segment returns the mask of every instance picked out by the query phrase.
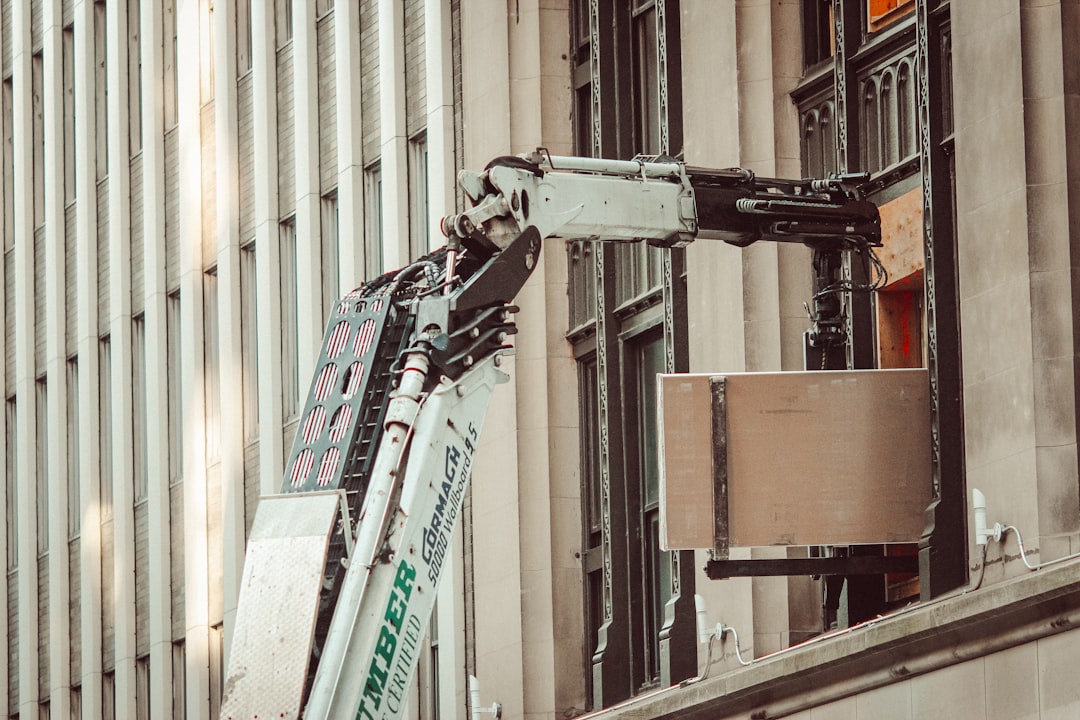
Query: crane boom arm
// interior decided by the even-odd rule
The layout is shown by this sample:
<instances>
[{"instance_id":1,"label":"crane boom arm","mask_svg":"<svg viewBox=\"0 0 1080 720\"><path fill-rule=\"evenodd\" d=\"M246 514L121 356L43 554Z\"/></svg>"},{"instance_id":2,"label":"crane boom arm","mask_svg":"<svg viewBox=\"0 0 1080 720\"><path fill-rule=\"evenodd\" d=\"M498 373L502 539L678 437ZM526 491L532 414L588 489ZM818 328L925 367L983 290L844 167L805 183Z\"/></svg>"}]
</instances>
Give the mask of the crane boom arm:
<instances>
[{"instance_id":1,"label":"crane boom arm","mask_svg":"<svg viewBox=\"0 0 1080 720\"><path fill-rule=\"evenodd\" d=\"M703 237L743 246L759 240L805 243L815 250L814 271L834 281L839 253L881 245L877 207L861 198L850 177L800 181L762 178L741 169L711 170L654 158L619 161L558 157L539 151L526 156L495 159L482 173L463 172L458 179L472 207L442 220L448 247L348 293L333 310L278 495L260 502L248 548L221 710L225 719L281 718L392 720L400 717L433 606L450 537L459 515L480 431L494 387L507 378L498 368L515 328L510 304L537 265L542 242L548 238L646 242L665 247L681 246ZM824 339L835 338L840 309L815 295L815 325Z\"/></svg>"}]
</instances>

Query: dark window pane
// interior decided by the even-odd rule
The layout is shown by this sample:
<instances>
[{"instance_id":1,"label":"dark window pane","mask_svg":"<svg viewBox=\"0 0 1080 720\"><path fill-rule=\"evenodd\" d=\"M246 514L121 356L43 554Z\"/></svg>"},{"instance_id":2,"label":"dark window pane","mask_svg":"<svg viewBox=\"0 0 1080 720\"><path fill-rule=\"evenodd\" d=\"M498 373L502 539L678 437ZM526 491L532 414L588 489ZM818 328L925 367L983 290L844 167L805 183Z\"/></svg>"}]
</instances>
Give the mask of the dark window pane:
<instances>
[{"instance_id":1,"label":"dark window pane","mask_svg":"<svg viewBox=\"0 0 1080 720\"><path fill-rule=\"evenodd\" d=\"M656 375L665 371L665 358L663 337L658 335L654 339L642 345L639 351L639 375L638 424L640 436L643 500L643 505L648 509L657 506L659 499L659 474L657 442L656 398L657 381Z\"/></svg>"}]
</instances>

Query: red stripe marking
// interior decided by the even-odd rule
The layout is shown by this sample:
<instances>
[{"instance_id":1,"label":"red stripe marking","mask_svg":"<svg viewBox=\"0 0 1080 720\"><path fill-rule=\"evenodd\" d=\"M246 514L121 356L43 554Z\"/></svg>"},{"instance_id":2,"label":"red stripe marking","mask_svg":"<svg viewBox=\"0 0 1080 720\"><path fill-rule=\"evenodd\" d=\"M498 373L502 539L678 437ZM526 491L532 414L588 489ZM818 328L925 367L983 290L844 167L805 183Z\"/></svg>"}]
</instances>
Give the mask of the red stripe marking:
<instances>
[{"instance_id":1,"label":"red stripe marking","mask_svg":"<svg viewBox=\"0 0 1080 720\"><path fill-rule=\"evenodd\" d=\"M318 485L323 486L328 485L335 474L339 463L340 455L340 451L335 447L330 447L324 455L321 461L318 476Z\"/></svg>"},{"instance_id":2,"label":"red stripe marking","mask_svg":"<svg viewBox=\"0 0 1080 720\"><path fill-rule=\"evenodd\" d=\"M322 401L326 399L335 385L337 380L338 370L336 364L332 363L327 363L320 372L315 389L315 400Z\"/></svg>"},{"instance_id":3,"label":"red stripe marking","mask_svg":"<svg viewBox=\"0 0 1080 720\"><path fill-rule=\"evenodd\" d=\"M330 441L336 443L341 441L349 427L352 414L352 407L346 404L342 404L335 412L331 420L329 435Z\"/></svg>"},{"instance_id":4,"label":"red stripe marking","mask_svg":"<svg viewBox=\"0 0 1080 720\"><path fill-rule=\"evenodd\" d=\"M322 432L326 425L326 414L325 409L321 406L315 406L309 414L303 428L303 437L305 444L310 444L314 442Z\"/></svg>"},{"instance_id":5,"label":"red stripe marking","mask_svg":"<svg viewBox=\"0 0 1080 720\"><path fill-rule=\"evenodd\" d=\"M361 362L357 361L351 364L346 372L346 377L345 386L343 390L343 396L346 400L352 398L358 390L362 382L364 371L364 367Z\"/></svg>"},{"instance_id":6,"label":"red stripe marking","mask_svg":"<svg viewBox=\"0 0 1080 720\"><path fill-rule=\"evenodd\" d=\"M356 336L354 344L354 354L358 357L364 356L370 349L375 336L376 324L373 319L367 319L360 327Z\"/></svg>"}]
</instances>

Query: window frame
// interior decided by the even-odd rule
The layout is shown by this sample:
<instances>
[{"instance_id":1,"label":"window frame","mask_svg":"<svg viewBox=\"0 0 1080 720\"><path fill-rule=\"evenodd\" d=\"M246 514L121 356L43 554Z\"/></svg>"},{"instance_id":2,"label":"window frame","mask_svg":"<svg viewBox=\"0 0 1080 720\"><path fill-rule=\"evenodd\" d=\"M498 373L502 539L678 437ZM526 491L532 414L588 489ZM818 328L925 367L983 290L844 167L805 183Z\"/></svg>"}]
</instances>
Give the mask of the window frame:
<instances>
[{"instance_id":1,"label":"window frame","mask_svg":"<svg viewBox=\"0 0 1080 720\"><path fill-rule=\"evenodd\" d=\"M902 19L914 13L916 6L916 0L866 0L865 7L866 27L869 32L877 32Z\"/></svg>"},{"instance_id":2,"label":"window frame","mask_svg":"<svg viewBox=\"0 0 1080 720\"><path fill-rule=\"evenodd\" d=\"M258 370L259 365L258 350L257 254L257 248L254 238L240 246L240 269L239 274L242 396L243 410L242 417L245 446L259 439L259 415Z\"/></svg>"},{"instance_id":3,"label":"window frame","mask_svg":"<svg viewBox=\"0 0 1080 720\"><path fill-rule=\"evenodd\" d=\"M36 514L37 553L40 558L49 552L50 508L50 499L48 483L49 466L48 462L49 456L48 391L47 377L43 375L37 378L34 384L35 394L35 445L36 461L35 475L36 493L35 504Z\"/></svg>"},{"instance_id":4,"label":"window frame","mask_svg":"<svg viewBox=\"0 0 1080 720\"><path fill-rule=\"evenodd\" d=\"M67 428L66 469L66 480L68 496L68 539L73 540L81 535L81 488L79 454L80 456L80 399L79 394L80 375L77 355L68 358L66 365L67 375L67 402L65 410Z\"/></svg>"},{"instance_id":5,"label":"window frame","mask_svg":"<svg viewBox=\"0 0 1080 720\"><path fill-rule=\"evenodd\" d=\"M17 459L18 433L18 409L16 396L12 395L5 400L5 486L7 542L7 563L6 568L9 573L17 571L19 563L19 541L20 537L18 517L19 470Z\"/></svg>"},{"instance_id":6,"label":"window frame","mask_svg":"<svg viewBox=\"0 0 1080 720\"><path fill-rule=\"evenodd\" d=\"M100 517L103 522L112 517L114 504L113 469L113 441L112 424L113 418L112 385L112 357L111 336L103 335L98 339L99 369L98 385L99 443L100 450L98 472Z\"/></svg>"},{"instance_id":7,"label":"window frame","mask_svg":"<svg viewBox=\"0 0 1080 720\"><path fill-rule=\"evenodd\" d=\"M664 372L663 364L666 351L660 305L628 319L627 329L620 333L619 354L621 359L624 418L621 443L624 453L624 471L629 479L627 505L632 511L630 536L637 538L636 547L631 549L631 562L641 567L639 592L631 594L636 616L637 634L641 639L643 654L640 659L642 678L638 693L660 686L660 632L663 626L665 604L671 598L664 586L670 587L670 567L659 547L659 482L657 465L656 498L650 497L649 461L646 450L649 427L648 399L650 383L645 374L650 346L659 349L661 360L659 371ZM655 374L652 379L652 430L655 439Z\"/></svg>"},{"instance_id":8,"label":"window frame","mask_svg":"<svg viewBox=\"0 0 1080 720\"><path fill-rule=\"evenodd\" d=\"M579 406L584 463L592 462L587 456L591 441L606 449L597 471L582 466L583 614L590 645L584 649L589 707L607 706L664 682L677 682L696 673L692 572L680 572L682 598L673 619L667 603L652 601L654 638L649 642L643 593L636 591L643 555L640 479L628 456L635 432L627 432L632 414L624 365L634 335L653 332L665 342L665 366L672 354L684 365L686 348L675 339L685 334L684 286L681 281L682 251L662 251L643 244L626 247L574 242L568 244L570 310L568 336L578 363L579 386L595 373L598 398L606 398L591 429L590 408ZM678 1L674 0L620 0L615 3L591 3L581 0L571 5L570 41L573 59L575 149L582 155L627 159L648 150L656 154L681 151L681 84ZM655 115L655 146L641 144L648 124L641 121L643 95L652 93L634 60L646 61L655 56L657 104L647 109ZM590 548L597 493L609 493L600 544ZM656 53L634 39L635 21L655 24ZM675 313L664 313L664 302L674 302ZM667 352L667 342L675 342L674 354ZM680 564L692 569L689 557ZM658 48L662 38L666 55ZM597 84L606 90L595 94Z\"/></svg>"},{"instance_id":9,"label":"window frame","mask_svg":"<svg viewBox=\"0 0 1080 720\"><path fill-rule=\"evenodd\" d=\"M409 230L410 244L410 259L414 260L428 254L431 234L429 224L429 204L428 199L429 163L426 128L409 139L408 146L408 166L410 198L409 206L410 216Z\"/></svg>"},{"instance_id":10,"label":"window frame","mask_svg":"<svg viewBox=\"0 0 1080 720\"><path fill-rule=\"evenodd\" d=\"M137 504L148 498L149 486L148 422L148 401L145 317L141 312L132 318L132 339L131 346L132 380L131 388L132 398L132 422L133 486L133 499Z\"/></svg>"},{"instance_id":11,"label":"window frame","mask_svg":"<svg viewBox=\"0 0 1080 720\"><path fill-rule=\"evenodd\" d=\"M299 334L298 330L299 308L298 267L298 244L295 217L291 215L280 223L278 236L279 252L280 324L281 394L283 424L288 424L298 419L303 409L300 393L299 362Z\"/></svg>"},{"instance_id":12,"label":"window frame","mask_svg":"<svg viewBox=\"0 0 1080 720\"><path fill-rule=\"evenodd\" d=\"M383 183L380 159L366 165L364 171L364 240L366 276L368 280L376 277L384 271L383 233L384 229L383 218Z\"/></svg>"},{"instance_id":13,"label":"window frame","mask_svg":"<svg viewBox=\"0 0 1080 720\"><path fill-rule=\"evenodd\" d=\"M920 99L916 90L920 33L925 32L939 40L948 36L948 3L943 3L920 28L914 0L901 0L885 12L875 16L870 0L836 0L832 5L841 12L834 20L831 32L845 35L843 43L833 39L834 47L845 47L844 56L805 66L803 77L791 94L798 108L804 176L825 176L829 167L823 156L828 145L821 138L821 110L831 106L833 128L846 122L846 137L833 130L832 145L837 153L831 169L841 172L869 171L872 175L862 191L878 205L922 184L922 172L928 161L917 137ZM948 503L936 503L938 542L966 555L966 546L957 538L945 539L950 527L963 527L963 503L953 499L963 497L962 406L934 410L934 424L949 433L948 459L940 463L952 476ZM880 329L877 325L877 301L862 296L851 308L855 367L880 366ZM924 339L921 360L931 371L935 389L941 381L956 389L940 392L959 396L961 367L958 340L953 349L938 349L938 358L929 359L929 345ZM923 577L921 593L925 600L961 583L965 562L944 552L927 575L934 578L932 590ZM941 124L935 131L946 136L941 147L946 154L951 123L947 70L950 60L944 43L934 58L944 66L936 69L945 87L939 106L930 108L931 120ZM955 286L946 274L925 280L941 286L932 300L946 309L956 307ZM946 267L954 267L955 260L942 255L955 252L954 238L934 244L934 254L926 257L926 267L932 268L938 256ZM952 177L930 164L935 186L951 186ZM878 608L862 603L870 613L884 611L888 598L884 582ZM928 304L924 302L921 335L930 327ZM816 7L818 0L803 0L805 32L808 7ZM951 220L946 216L940 231L952 235ZM837 87L848 90L845 97L836 96ZM958 327L946 333L953 342ZM943 328L950 328L947 311ZM853 262L853 273L861 272ZM804 56L811 50L804 45Z\"/></svg>"}]
</instances>

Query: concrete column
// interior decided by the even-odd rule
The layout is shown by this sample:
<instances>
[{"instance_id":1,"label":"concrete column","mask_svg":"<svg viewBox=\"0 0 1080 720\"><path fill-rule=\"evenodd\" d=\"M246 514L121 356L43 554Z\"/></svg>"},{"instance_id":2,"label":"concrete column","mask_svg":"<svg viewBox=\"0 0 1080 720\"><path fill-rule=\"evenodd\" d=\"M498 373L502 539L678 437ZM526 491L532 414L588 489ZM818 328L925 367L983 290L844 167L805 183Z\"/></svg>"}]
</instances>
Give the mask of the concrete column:
<instances>
[{"instance_id":1,"label":"concrete column","mask_svg":"<svg viewBox=\"0 0 1080 720\"><path fill-rule=\"evenodd\" d=\"M425 0L425 52L427 116L429 227L431 247L443 242L441 234L436 231L443 216L455 209L455 177L453 79L453 50L450 6L446 0ZM437 669L439 696L434 700L438 703L440 715L448 720L466 720L467 676L465 625L465 597L463 529L460 524L454 533L451 548L448 552L436 606L439 649L439 660Z\"/></svg>"},{"instance_id":2,"label":"concrete column","mask_svg":"<svg viewBox=\"0 0 1080 720\"><path fill-rule=\"evenodd\" d=\"M18 675L20 716L29 717L38 713L38 648L36 482L37 467L36 434L34 251L33 146L32 90L31 71L32 62L30 0L13 0L12 7L14 193L15 331L16 335L15 380L18 426L16 453L18 493L17 512L19 517L18 564L19 668Z\"/></svg>"},{"instance_id":3,"label":"concrete column","mask_svg":"<svg viewBox=\"0 0 1080 720\"><path fill-rule=\"evenodd\" d=\"M46 307L37 310L46 313L46 345L48 388L48 487L50 520L48 545L49 549L49 693L50 712L62 717L70 717L70 586L67 519L68 513L67 458L68 451L67 401L68 397L66 352L65 309L64 149L62 82L62 23L60 2L45 2L42 11L44 79L43 89L44 129L45 209Z\"/></svg>"},{"instance_id":4,"label":"concrete column","mask_svg":"<svg viewBox=\"0 0 1080 720\"><path fill-rule=\"evenodd\" d=\"M259 398L259 423L260 481L262 494L276 493L280 487L285 452L282 433L281 365L279 335L281 312L278 278L280 273L280 254L277 189L278 185L277 140L276 61L273 8L271 3L252 2L251 8L254 112L253 131L255 154L255 219L258 320Z\"/></svg>"},{"instance_id":5,"label":"concrete column","mask_svg":"<svg viewBox=\"0 0 1080 720\"><path fill-rule=\"evenodd\" d=\"M408 222L409 211L408 170L404 44L404 5L396 0L379 0L379 68L381 155L383 246L384 268L388 270L404 267L409 259Z\"/></svg>"},{"instance_id":6,"label":"concrete column","mask_svg":"<svg viewBox=\"0 0 1080 720\"><path fill-rule=\"evenodd\" d=\"M681 9L684 146L686 161L698 165L720 167L736 166L740 163L739 124L738 61L734 4L717 5L709 0L681 0ZM691 372L738 371L745 369L745 342L742 328L743 302L742 279L742 254L739 249L719 242L697 241L687 249L690 352Z\"/></svg>"},{"instance_id":7,"label":"concrete column","mask_svg":"<svg viewBox=\"0 0 1080 720\"><path fill-rule=\"evenodd\" d=\"M494 394L475 459L473 474L472 565L474 569L472 598L477 626L473 633L475 672L482 685L485 702L498 699L508 717L523 716L525 711L524 654L522 619L520 489L516 475L520 464L519 451L527 447L518 443L516 393L506 391L516 386L516 380ZM508 5L494 0L464 3L461 12L462 90L465 168L482 168L491 158L511 151ZM516 358L506 368L512 378L516 375Z\"/></svg>"},{"instance_id":8,"label":"concrete column","mask_svg":"<svg viewBox=\"0 0 1080 720\"><path fill-rule=\"evenodd\" d=\"M173 675L165 670L172 668L172 594L170 570L170 540L171 534L168 403L167 281L166 276L164 160L164 92L158 78L163 77L161 2L143 3L140 13L143 80L142 87L142 127L144 280L145 350L147 387L146 406L160 410L148 412L146 434L148 465L147 509L149 528L148 545L150 698L149 704L151 717L167 717L172 713Z\"/></svg>"},{"instance_id":9,"label":"concrete column","mask_svg":"<svg viewBox=\"0 0 1080 720\"><path fill-rule=\"evenodd\" d=\"M365 274L365 264L363 186L363 148L361 112L359 2L335 3L335 49L337 112L339 243L339 296L359 285Z\"/></svg>"},{"instance_id":10,"label":"concrete column","mask_svg":"<svg viewBox=\"0 0 1080 720\"><path fill-rule=\"evenodd\" d=\"M236 40L235 26L236 2L215 6L213 19L214 59L215 167L217 195L215 224L217 243L219 317L221 452L223 587L223 664L227 666L245 553L245 524L242 341L240 279L239 188L235 178L239 163Z\"/></svg>"},{"instance_id":11,"label":"concrete column","mask_svg":"<svg viewBox=\"0 0 1080 720\"><path fill-rule=\"evenodd\" d=\"M961 5L953 8L954 119L956 150L956 207L963 360L967 486L980 488L987 497L988 518L1005 518L1023 532L1030 563L1044 561L1076 551L1080 519L1076 489L1076 342L1074 325L1076 295L1069 222L1070 210L1069 183L1078 170L1063 149L1069 144L1065 110L1076 103L1068 94L1063 14L1072 11L1063 3L1008 5L996 2L981 11ZM1009 561L987 569L985 582L1027 572L1020 562ZM1015 558L1018 550L1013 539L1002 551Z\"/></svg>"},{"instance_id":12,"label":"concrete column","mask_svg":"<svg viewBox=\"0 0 1080 720\"><path fill-rule=\"evenodd\" d=\"M319 112L315 3L308 0L299 0L293 3L294 21L294 52L293 56L294 90L294 121L297 259L299 410L302 414L309 381L314 373L326 321L322 311L321 202L319 164Z\"/></svg>"},{"instance_id":13,"label":"concrete column","mask_svg":"<svg viewBox=\"0 0 1080 720\"><path fill-rule=\"evenodd\" d=\"M1080 156L1065 152L1078 130L1067 126L1066 104L1072 99L1067 96L1066 77L1076 77L1075 23L1070 29L1064 17L1075 10L1075 1L1021 4L1020 21L1026 168L1027 233L1029 237L1031 321L1034 342L1032 351L1034 397L1035 449L1039 521L1027 534L1038 534L1039 558L1044 561L1080 551L1080 495L1077 491L1077 420L1078 340L1075 319L1080 301L1080 284L1073 270L1078 257L1070 239L1070 203L1074 214L1080 202L1069 194L1069 180L1080 177Z\"/></svg>"},{"instance_id":14,"label":"concrete column","mask_svg":"<svg viewBox=\"0 0 1080 720\"><path fill-rule=\"evenodd\" d=\"M181 339L184 349L181 367L181 383L184 396L183 413L184 515L186 708L190 720L208 720L210 716L209 639L209 611L206 448L205 425L206 412L204 367L205 333L203 317L203 254L201 176L200 67L198 62L179 62L177 68L177 105L179 154L179 214L180 280L182 308ZM200 48L199 0L177 0L177 46L184 48Z\"/></svg>"},{"instance_id":15,"label":"concrete column","mask_svg":"<svg viewBox=\"0 0 1080 720\"><path fill-rule=\"evenodd\" d=\"M738 166L740 160L740 94L738 90L738 53L735 3L718 5L708 0L681 0L683 115L685 158L691 164L716 167ZM746 369L746 341L744 327L743 251L724 243L700 240L687 248L687 285L691 372L741 371ZM751 580L734 579L719 583L711 582L703 573L707 553L696 553L696 591L705 597L709 623L722 621L744 631L752 626ZM699 650L699 662L704 662L705 654Z\"/></svg>"},{"instance_id":16,"label":"concrete column","mask_svg":"<svg viewBox=\"0 0 1080 720\"><path fill-rule=\"evenodd\" d=\"M739 164L764 176L799 177L800 173L797 114L789 94L801 76L802 60L798 43L790 41L801 36L801 17L798 7L765 2L740 3L735 11L737 47L741 48L738 65ZM810 254L800 246L759 243L743 251L744 314L746 339L746 368L752 370L793 370L802 368L802 331L806 326L802 304L810 295Z\"/></svg>"},{"instance_id":17,"label":"concrete column","mask_svg":"<svg viewBox=\"0 0 1080 720\"><path fill-rule=\"evenodd\" d=\"M428 188L429 210L428 224L431 250L445 241L438 230L442 218L455 210L456 184L456 165L454 138L453 53L450 6L446 0L425 0L425 80L427 107Z\"/></svg>"},{"instance_id":18,"label":"concrete column","mask_svg":"<svg viewBox=\"0 0 1080 720\"><path fill-rule=\"evenodd\" d=\"M111 416L113 507L113 555L115 708L118 717L135 717L135 656L136 652L134 566L135 544L134 533L133 442L131 422L133 405L131 389L132 365L132 332L130 294L130 187L128 141L127 44L118 40L127 37L127 8L119 2L106 5L108 120L109 256L109 319L111 350Z\"/></svg>"},{"instance_id":19,"label":"concrete column","mask_svg":"<svg viewBox=\"0 0 1080 720\"><path fill-rule=\"evenodd\" d=\"M97 131L94 109L94 4L92 0L78 0L74 7L76 133L77 255L78 293L79 405L81 529L80 570L82 678L81 676L83 720L100 720L102 712L102 626L100 500L100 448L96 440L100 435L98 386L99 368L98 345L97 224L95 136Z\"/></svg>"}]
</instances>

